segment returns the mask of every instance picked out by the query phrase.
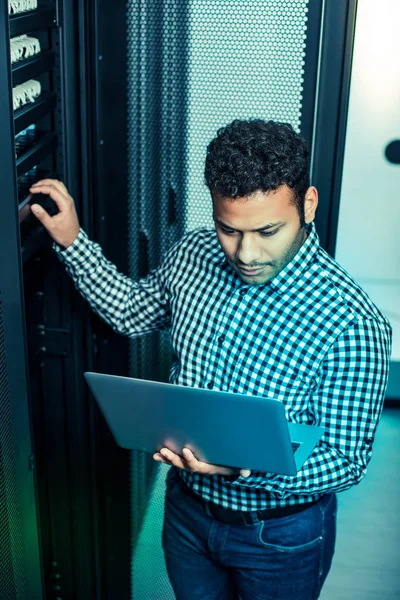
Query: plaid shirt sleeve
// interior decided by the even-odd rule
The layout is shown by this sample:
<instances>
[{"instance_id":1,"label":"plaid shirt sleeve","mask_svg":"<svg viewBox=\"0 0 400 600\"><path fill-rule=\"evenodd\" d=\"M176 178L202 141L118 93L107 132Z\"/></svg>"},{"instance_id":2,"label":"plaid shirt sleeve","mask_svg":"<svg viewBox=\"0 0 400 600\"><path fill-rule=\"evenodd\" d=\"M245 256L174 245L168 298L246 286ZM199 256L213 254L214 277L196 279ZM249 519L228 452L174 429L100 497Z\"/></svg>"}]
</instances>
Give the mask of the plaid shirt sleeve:
<instances>
[{"instance_id":1,"label":"plaid shirt sleeve","mask_svg":"<svg viewBox=\"0 0 400 600\"><path fill-rule=\"evenodd\" d=\"M247 478L240 476L230 485L242 485L252 488L264 488L280 498L285 498L293 494L300 495L341 492L360 482L366 473L368 464L371 458L372 448L377 426L382 410L387 382L391 347L391 327L373 319L360 318L357 322L342 332L328 351L320 367L318 380L311 394L310 402L315 418L315 423L325 428L325 433L296 476L286 476L254 472Z\"/></svg>"},{"instance_id":2,"label":"plaid shirt sleeve","mask_svg":"<svg viewBox=\"0 0 400 600\"><path fill-rule=\"evenodd\" d=\"M115 331L131 338L170 326L170 316L168 296L166 289L168 276L174 265L174 258L177 248L177 244L168 252L160 268L153 271L145 278L135 281L118 271L116 266L105 258L100 245L90 240L85 232L81 229L78 236L71 246L63 250L58 244L54 243L53 248L69 274L72 278L75 286L80 293L88 302L93 310Z\"/></svg>"}]
</instances>

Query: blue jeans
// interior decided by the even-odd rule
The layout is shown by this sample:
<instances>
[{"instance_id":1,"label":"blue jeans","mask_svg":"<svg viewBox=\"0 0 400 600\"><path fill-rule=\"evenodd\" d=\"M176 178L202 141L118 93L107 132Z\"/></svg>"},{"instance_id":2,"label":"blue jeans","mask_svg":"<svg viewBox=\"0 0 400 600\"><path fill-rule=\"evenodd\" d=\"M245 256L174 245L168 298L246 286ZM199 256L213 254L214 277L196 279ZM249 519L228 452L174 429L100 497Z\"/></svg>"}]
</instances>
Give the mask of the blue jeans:
<instances>
[{"instance_id":1,"label":"blue jeans","mask_svg":"<svg viewBox=\"0 0 400 600\"><path fill-rule=\"evenodd\" d=\"M181 480L175 469L171 468L168 473L164 523L162 538L167 570L177 600L264 600L313 600L317 599L330 568L334 551L336 532L336 514L337 502L335 493L324 495L319 502L301 512L285 517L262 521L249 525L228 525L215 520L197 501L183 492Z\"/></svg>"}]
</instances>

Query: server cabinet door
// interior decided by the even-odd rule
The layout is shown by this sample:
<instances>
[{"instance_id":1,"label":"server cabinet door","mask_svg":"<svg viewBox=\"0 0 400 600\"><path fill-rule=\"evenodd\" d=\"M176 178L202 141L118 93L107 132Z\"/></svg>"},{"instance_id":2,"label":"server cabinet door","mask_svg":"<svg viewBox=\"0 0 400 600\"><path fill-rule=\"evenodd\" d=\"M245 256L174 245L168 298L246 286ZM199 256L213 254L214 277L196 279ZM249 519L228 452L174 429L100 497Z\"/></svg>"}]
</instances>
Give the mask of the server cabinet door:
<instances>
[{"instance_id":1,"label":"server cabinet door","mask_svg":"<svg viewBox=\"0 0 400 600\"><path fill-rule=\"evenodd\" d=\"M3 2L0 11L0 54L3 58L0 62L0 153L1 175L0 262L0 598L26 600L42 598L42 578L39 554L39 541L36 502L35 464L29 414L27 364L22 278L16 181L16 160L13 152L14 144L12 91L8 29L8 2Z\"/></svg>"}]
</instances>

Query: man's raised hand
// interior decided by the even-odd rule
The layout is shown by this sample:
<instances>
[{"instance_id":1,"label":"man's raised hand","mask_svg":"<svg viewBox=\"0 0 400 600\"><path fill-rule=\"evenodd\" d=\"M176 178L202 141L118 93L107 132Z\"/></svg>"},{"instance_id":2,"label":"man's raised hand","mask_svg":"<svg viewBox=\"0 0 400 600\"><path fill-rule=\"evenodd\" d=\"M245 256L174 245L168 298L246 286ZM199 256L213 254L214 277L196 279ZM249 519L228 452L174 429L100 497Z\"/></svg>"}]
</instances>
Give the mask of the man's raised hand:
<instances>
[{"instance_id":1,"label":"man's raised hand","mask_svg":"<svg viewBox=\"0 0 400 600\"><path fill-rule=\"evenodd\" d=\"M41 222L50 235L57 243L65 248L71 245L78 235L80 227L73 200L64 184L60 181L53 179L44 179L35 183L30 189L30 194L35 194L40 193L49 195L58 207L59 213L51 217L39 204L32 204L31 209L36 218Z\"/></svg>"}]
</instances>

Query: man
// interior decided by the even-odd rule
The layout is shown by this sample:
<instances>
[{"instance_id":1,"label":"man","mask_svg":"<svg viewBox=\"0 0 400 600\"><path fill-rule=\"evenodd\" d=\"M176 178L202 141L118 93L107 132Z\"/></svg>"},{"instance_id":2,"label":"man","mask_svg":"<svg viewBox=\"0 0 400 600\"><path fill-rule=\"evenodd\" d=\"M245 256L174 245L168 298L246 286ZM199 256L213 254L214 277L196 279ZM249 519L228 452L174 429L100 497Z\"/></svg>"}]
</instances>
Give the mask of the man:
<instances>
[{"instance_id":1,"label":"man","mask_svg":"<svg viewBox=\"0 0 400 600\"><path fill-rule=\"evenodd\" d=\"M322 425L326 433L296 476L234 470L197 461L190 451L183 451L184 458L165 448L153 458L173 466L168 472L163 541L168 574L178 600L229 600L239 593L242 600L316 600L330 568L335 544L336 494L358 483L365 475L385 394L392 332L388 321L351 277L321 248L313 222L318 202L317 190L309 182L309 161L305 144L289 124L250 120L236 121L220 130L207 149L205 179L212 196L215 230L203 229L188 233L167 254L159 268L137 283L118 273L115 266L105 259L99 245L88 240L78 223L72 199L61 181L43 180L30 191L50 194L61 212L52 218L41 209L35 213L55 240L54 249L92 308L117 331L131 337L170 326L171 341L176 359L170 374L171 383L263 396L271 394L284 403L288 421Z\"/></svg>"}]
</instances>

